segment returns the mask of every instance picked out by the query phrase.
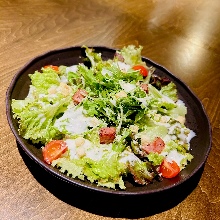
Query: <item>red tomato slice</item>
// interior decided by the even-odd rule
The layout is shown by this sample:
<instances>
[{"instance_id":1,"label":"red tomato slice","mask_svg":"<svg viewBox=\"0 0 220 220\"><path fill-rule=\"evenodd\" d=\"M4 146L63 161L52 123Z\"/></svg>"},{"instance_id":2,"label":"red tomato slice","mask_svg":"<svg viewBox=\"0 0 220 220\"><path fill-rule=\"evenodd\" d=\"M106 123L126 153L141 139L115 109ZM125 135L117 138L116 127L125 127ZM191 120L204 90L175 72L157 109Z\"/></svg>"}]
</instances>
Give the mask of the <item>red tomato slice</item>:
<instances>
[{"instance_id":1,"label":"red tomato slice","mask_svg":"<svg viewBox=\"0 0 220 220\"><path fill-rule=\"evenodd\" d=\"M169 162L168 161L164 159L164 160L161 165L160 168L159 172L161 173L164 178L172 178L178 175L180 171L180 167L178 165L175 161Z\"/></svg>"},{"instance_id":2,"label":"red tomato slice","mask_svg":"<svg viewBox=\"0 0 220 220\"><path fill-rule=\"evenodd\" d=\"M45 162L49 164L51 164L53 160L58 159L67 149L67 145L64 141L60 140L53 140L49 142L43 149L43 157Z\"/></svg>"},{"instance_id":3,"label":"red tomato slice","mask_svg":"<svg viewBox=\"0 0 220 220\"><path fill-rule=\"evenodd\" d=\"M57 66L51 65L47 65L43 67L46 68L51 68L56 71L59 71L59 67Z\"/></svg>"},{"instance_id":4,"label":"red tomato slice","mask_svg":"<svg viewBox=\"0 0 220 220\"><path fill-rule=\"evenodd\" d=\"M147 77L148 73L148 71L144 66L140 65L136 65L132 67L132 69L137 70L139 70L141 74L143 77Z\"/></svg>"}]
</instances>

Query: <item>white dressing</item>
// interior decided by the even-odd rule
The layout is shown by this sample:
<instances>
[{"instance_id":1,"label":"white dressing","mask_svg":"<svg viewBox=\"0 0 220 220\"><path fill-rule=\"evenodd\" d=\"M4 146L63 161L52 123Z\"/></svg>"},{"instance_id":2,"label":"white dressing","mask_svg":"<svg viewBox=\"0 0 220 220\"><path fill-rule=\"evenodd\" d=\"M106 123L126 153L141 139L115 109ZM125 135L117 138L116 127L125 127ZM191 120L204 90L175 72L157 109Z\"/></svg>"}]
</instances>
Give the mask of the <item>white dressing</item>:
<instances>
[{"instance_id":1,"label":"white dressing","mask_svg":"<svg viewBox=\"0 0 220 220\"><path fill-rule=\"evenodd\" d=\"M120 70L124 72L127 72L130 68L131 70L131 66L123 62L119 61L118 60L117 64Z\"/></svg>"},{"instance_id":2,"label":"white dressing","mask_svg":"<svg viewBox=\"0 0 220 220\"><path fill-rule=\"evenodd\" d=\"M171 150L173 151L170 151L166 157L166 160L171 163L173 161L175 161L178 165L180 168L181 164L181 160L185 158L185 156L181 154L176 150Z\"/></svg>"},{"instance_id":3,"label":"white dressing","mask_svg":"<svg viewBox=\"0 0 220 220\"><path fill-rule=\"evenodd\" d=\"M124 91L128 93L135 89L136 87L136 85L134 84L128 83L121 80L119 83L121 87Z\"/></svg>"},{"instance_id":4,"label":"white dressing","mask_svg":"<svg viewBox=\"0 0 220 220\"><path fill-rule=\"evenodd\" d=\"M88 126L93 127L97 126L100 122L94 117L86 117L83 113L83 109L82 107L78 108L74 106L67 109L67 110L62 117L57 120L56 121L54 125L56 127L61 131L65 129L66 130L67 130L69 134L80 134L88 130Z\"/></svg>"},{"instance_id":5,"label":"white dressing","mask_svg":"<svg viewBox=\"0 0 220 220\"><path fill-rule=\"evenodd\" d=\"M66 67L66 73L71 72L77 72L78 68L78 65L71 65L73 66Z\"/></svg>"}]
</instances>

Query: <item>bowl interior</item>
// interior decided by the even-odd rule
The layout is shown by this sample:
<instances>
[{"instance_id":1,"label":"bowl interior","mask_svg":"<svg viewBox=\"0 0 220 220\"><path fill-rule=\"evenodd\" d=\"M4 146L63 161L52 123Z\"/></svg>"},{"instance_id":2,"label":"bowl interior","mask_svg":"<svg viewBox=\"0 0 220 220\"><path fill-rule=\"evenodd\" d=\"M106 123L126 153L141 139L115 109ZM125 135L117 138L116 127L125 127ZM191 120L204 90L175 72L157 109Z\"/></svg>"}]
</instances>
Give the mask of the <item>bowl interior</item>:
<instances>
[{"instance_id":1,"label":"bowl interior","mask_svg":"<svg viewBox=\"0 0 220 220\"><path fill-rule=\"evenodd\" d=\"M101 187L98 187L94 184L70 178L59 172L58 169L49 166L43 162L41 149L36 148L35 146L20 136L19 137L17 120L12 117L11 108L11 99L23 99L27 96L30 84L30 80L28 75L34 73L35 70L40 70L43 66L51 64L52 65L64 65L69 66L84 62L85 50L80 47L72 47L58 50L54 50L37 57L32 60L15 75L7 91L6 104L6 109L8 121L12 131L15 135L16 139L28 156L49 172L62 179L70 183L74 186L78 186L103 193L107 193L125 195L144 195L162 191L177 186L190 178L204 165L211 147L211 130L209 120L201 103L198 99L184 83L163 67L144 57L142 58L147 64L156 68L155 74L161 76L165 76L171 79L177 86L179 98L185 102L188 112L186 119L186 125L196 133L196 137L191 140L191 152L194 158L190 164L176 177L172 179L165 179L161 182L156 181L152 184L145 186L135 186L128 181L125 184L127 188L125 191L117 190L113 190ZM115 51L114 49L103 47L93 47L97 52L101 52L104 59L113 58Z\"/></svg>"}]
</instances>

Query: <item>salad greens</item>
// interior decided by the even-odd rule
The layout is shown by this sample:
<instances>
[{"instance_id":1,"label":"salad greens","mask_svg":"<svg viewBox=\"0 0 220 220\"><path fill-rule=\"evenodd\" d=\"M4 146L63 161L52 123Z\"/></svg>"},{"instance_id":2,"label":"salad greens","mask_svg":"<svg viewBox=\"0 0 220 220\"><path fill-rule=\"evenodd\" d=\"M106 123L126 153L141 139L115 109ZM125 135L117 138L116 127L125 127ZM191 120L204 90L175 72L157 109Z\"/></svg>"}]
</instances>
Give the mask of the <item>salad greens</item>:
<instances>
[{"instance_id":1,"label":"salad greens","mask_svg":"<svg viewBox=\"0 0 220 220\"><path fill-rule=\"evenodd\" d=\"M60 66L56 69L52 66L42 67L41 71L37 71L29 75L31 82L29 93L24 100L12 100L13 117L17 119L19 124L19 132L22 137L42 146L42 150L46 155L47 144L54 140L62 140L68 149L51 159L51 165L57 167L62 172L73 178L89 181L103 187L126 189L124 181L132 177L133 181L138 184L145 185L152 182L157 177L171 178L178 174L194 157L189 153L190 147L190 140L195 136L194 132L185 126L185 117L187 113L187 109L183 101L179 100L177 93L176 85L168 79L160 77L154 74L154 67L148 67L141 56L142 47L130 45L117 51L112 59L104 59L101 54L84 45L87 62L69 66ZM141 66L147 76L142 74L136 67ZM169 174L164 174L164 166ZM85 65L89 60L90 66Z\"/></svg>"}]
</instances>

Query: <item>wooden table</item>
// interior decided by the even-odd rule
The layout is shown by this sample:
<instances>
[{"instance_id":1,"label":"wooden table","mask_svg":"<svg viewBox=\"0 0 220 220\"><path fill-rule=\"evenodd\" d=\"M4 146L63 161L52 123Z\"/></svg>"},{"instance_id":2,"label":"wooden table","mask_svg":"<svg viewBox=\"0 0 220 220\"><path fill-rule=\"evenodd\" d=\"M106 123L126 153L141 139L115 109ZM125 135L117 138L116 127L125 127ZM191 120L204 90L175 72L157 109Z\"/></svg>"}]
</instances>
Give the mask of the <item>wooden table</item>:
<instances>
[{"instance_id":1,"label":"wooden table","mask_svg":"<svg viewBox=\"0 0 220 220\"><path fill-rule=\"evenodd\" d=\"M1 133L0 144L0 220L44 220L54 219L58 220L81 219L125 219L130 218L171 220L169 219L216 220L220 218L220 101L220 0L187 0L183 1L171 0L150 0L146 1L138 0L131 1L121 0L77 0L73 1L67 0L37 0L27 1L1 0L0 5L0 72L1 76L0 87L1 113L0 128ZM21 150L17 147L15 139L8 125L5 113L5 93L15 73L32 58L49 50L83 44L90 46L101 45L116 48L120 48L127 44L144 45L143 55L164 66L187 84L202 102L207 112L212 126L213 136L212 148L198 184L192 192L178 204L163 210L158 207L157 211L146 213L134 213L130 216L120 211L120 207L116 210L112 210L111 204L104 205L99 209L92 202L88 204L91 199L82 194L82 198L73 195L72 200L65 200L62 190L56 192L59 186L54 177L44 179L46 174L33 164ZM131 201L131 205L128 209L135 205L135 201Z\"/></svg>"}]
</instances>

